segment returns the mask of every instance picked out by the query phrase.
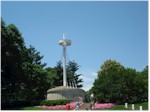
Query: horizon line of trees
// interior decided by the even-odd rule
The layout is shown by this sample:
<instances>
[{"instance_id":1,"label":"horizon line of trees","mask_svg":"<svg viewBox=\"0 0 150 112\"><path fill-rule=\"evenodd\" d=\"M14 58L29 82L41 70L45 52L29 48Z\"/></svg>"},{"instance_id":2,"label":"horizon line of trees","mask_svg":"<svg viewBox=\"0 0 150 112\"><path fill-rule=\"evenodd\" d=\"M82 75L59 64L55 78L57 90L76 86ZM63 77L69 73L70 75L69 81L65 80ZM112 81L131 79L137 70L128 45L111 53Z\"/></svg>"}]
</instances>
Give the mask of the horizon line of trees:
<instances>
[{"instance_id":1,"label":"horizon line of trees","mask_svg":"<svg viewBox=\"0 0 150 112\"><path fill-rule=\"evenodd\" d=\"M47 90L57 86L62 86L63 74L62 76L63 72L61 61L57 62L55 67L45 67L47 63L42 63L41 61L44 56L41 56L40 52L36 50L33 46L30 45L29 49L25 46L24 39L21 34L18 28L13 24L6 25L4 21L1 18L1 100L2 104L8 102L15 101L20 101L24 100L28 101L37 100L45 100L46 98ZM79 68L79 65L74 61L69 61L67 65L67 79L70 81L74 81L77 85L78 88L80 88L84 85L82 85L83 80L79 77L83 74L76 74L76 72Z\"/></svg>"}]
</instances>

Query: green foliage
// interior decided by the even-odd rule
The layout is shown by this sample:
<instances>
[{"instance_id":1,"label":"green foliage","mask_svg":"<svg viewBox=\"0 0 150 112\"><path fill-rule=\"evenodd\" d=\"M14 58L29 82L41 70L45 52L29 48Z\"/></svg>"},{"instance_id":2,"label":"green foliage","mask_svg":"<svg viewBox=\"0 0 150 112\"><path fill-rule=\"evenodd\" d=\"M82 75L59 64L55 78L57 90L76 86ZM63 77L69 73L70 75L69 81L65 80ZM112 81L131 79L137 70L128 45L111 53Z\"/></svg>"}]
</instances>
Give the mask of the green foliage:
<instances>
[{"instance_id":1,"label":"green foliage","mask_svg":"<svg viewBox=\"0 0 150 112\"><path fill-rule=\"evenodd\" d=\"M48 78L50 85L51 88L58 86L62 86L63 84L63 69L61 61L57 62L57 65L53 68L47 67L49 68L44 69L46 70L48 74ZM67 81L70 82L75 82L76 83L78 88L82 87L84 85L80 84L83 82L81 78L78 78L83 74L76 74L76 72L79 68L78 64L74 61L69 61L67 65ZM69 86L70 86L70 83L69 82Z\"/></svg>"},{"instance_id":2,"label":"green foliage","mask_svg":"<svg viewBox=\"0 0 150 112\"><path fill-rule=\"evenodd\" d=\"M141 82L142 82L142 86L141 87L143 91L146 91L142 93L142 99L148 99L148 66L147 66L142 70L144 71L140 72L138 78L139 80L142 79Z\"/></svg>"},{"instance_id":3,"label":"green foliage","mask_svg":"<svg viewBox=\"0 0 150 112\"><path fill-rule=\"evenodd\" d=\"M11 24L11 25L6 26L3 20L2 19L1 29L2 27L1 34L2 32L1 45L2 53L1 58L2 68L1 66L2 71L1 76L2 80L1 81L2 87L1 85L2 91L1 90L2 96L2 102L8 102L9 100L18 99L19 99L19 92L16 91L19 91L21 88L20 84L21 82L22 76L19 74L22 74L22 68L21 68L23 61L22 63L23 58L22 57L24 45L24 41L22 37L21 38L21 34L15 25Z\"/></svg>"},{"instance_id":4,"label":"green foliage","mask_svg":"<svg viewBox=\"0 0 150 112\"><path fill-rule=\"evenodd\" d=\"M2 80L1 81L2 89L1 94L2 92L2 104L5 104L11 102L9 101L31 100L41 100L45 99L45 95L48 88L49 88L49 84L47 78L47 73L45 69L44 71L44 68L46 64L42 64L40 60L44 57L40 55L40 53L34 47L30 46L30 48L27 48L24 44L24 40L21 34L16 26L12 24L6 26L4 21L2 19L1 24L2 31L1 29L2 36L1 40L2 55L2 59L1 63L2 67L1 66L2 71L1 76Z\"/></svg>"},{"instance_id":5,"label":"green foliage","mask_svg":"<svg viewBox=\"0 0 150 112\"><path fill-rule=\"evenodd\" d=\"M120 82L122 81L118 80L121 76L120 74L124 72L124 67L119 63L115 61L108 60L101 66L101 70L98 73L98 79L95 80L93 88L93 91L95 95L95 97L98 101L100 98L100 102L112 102L116 103L119 98L120 100L121 95L120 94L121 90L121 86ZM98 95L95 93L99 93Z\"/></svg>"},{"instance_id":6,"label":"green foliage","mask_svg":"<svg viewBox=\"0 0 150 112\"><path fill-rule=\"evenodd\" d=\"M49 106L62 105L67 105L65 104L72 102L69 100L54 100L52 101L43 101L39 104L42 106L43 105Z\"/></svg>"},{"instance_id":7,"label":"green foliage","mask_svg":"<svg viewBox=\"0 0 150 112\"><path fill-rule=\"evenodd\" d=\"M56 63L58 64L53 68L47 67L49 68L44 69L46 70L48 74L48 78L50 82L50 87L52 88L58 86L62 86L63 84L63 79L62 81L63 77L63 71L62 64L60 61Z\"/></svg>"},{"instance_id":8,"label":"green foliage","mask_svg":"<svg viewBox=\"0 0 150 112\"><path fill-rule=\"evenodd\" d=\"M147 97L148 91L147 86L147 82L146 82L141 74L147 73L149 72L145 72L149 69L145 70L144 68L144 72L142 72L140 73L133 69L129 68L124 68L120 63L113 60L108 60L104 62L104 63L101 67L100 71L98 71L98 77L95 81L93 85L94 85L90 91L95 95L95 100L97 100L100 102L109 102L121 104L127 102L129 103L140 102L142 98L149 98ZM147 80L149 79L144 78ZM146 78L146 75L145 76Z\"/></svg>"},{"instance_id":9,"label":"green foliage","mask_svg":"<svg viewBox=\"0 0 150 112\"><path fill-rule=\"evenodd\" d=\"M5 104L9 105L11 101L21 101L23 100L28 101L31 103L36 104L35 102L33 103L33 100L45 100L46 96L47 90L56 86L62 86L63 84L63 80L62 82L63 76L63 71L61 62L57 63L56 67L52 68L48 67L49 68L45 69L46 63L42 63L41 60L42 60L44 56L41 56L39 52L32 46L30 45L29 49L25 46L23 37L18 29L14 24L6 25L4 21L1 19L1 48L1 66L1 88L2 108L4 107L5 109ZM80 74L78 76L75 72L79 69L77 63L73 62L68 63L67 72L69 73L68 76L75 80L78 85L78 87L82 87L82 83L81 85L82 79L79 78Z\"/></svg>"},{"instance_id":10,"label":"green foliage","mask_svg":"<svg viewBox=\"0 0 150 112\"><path fill-rule=\"evenodd\" d=\"M86 102L91 102L90 97L91 94L93 94L93 92L91 88L90 90L86 92L85 99Z\"/></svg>"},{"instance_id":11,"label":"green foliage","mask_svg":"<svg viewBox=\"0 0 150 112\"><path fill-rule=\"evenodd\" d=\"M2 110L5 110L14 109L14 107L28 106L30 106L30 102L28 101L8 101L10 102L2 103L1 107L2 105Z\"/></svg>"},{"instance_id":12,"label":"green foliage","mask_svg":"<svg viewBox=\"0 0 150 112\"><path fill-rule=\"evenodd\" d=\"M67 67L67 81L72 82L74 82L77 86L79 88L83 87L83 85L81 83L84 81L80 78L79 77L83 74L76 74L76 72L79 68L79 65L74 61L69 61ZM69 85L70 87L70 82Z\"/></svg>"},{"instance_id":13,"label":"green foliage","mask_svg":"<svg viewBox=\"0 0 150 112\"><path fill-rule=\"evenodd\" d=\"M48 88L47 76L47 72L43 68L45 64L41 64L41 60L43 57L44 56L40 56L40 53L36 51L34 47L30 46L30 47L28 50L27 48L25 54L24 62L22 66L24 78L26 80L23 80L23 81L25 85L23 91L24 95L27 101L28 100L40 100L44 99L44 96Z\"/></svg>"}]
</instances>

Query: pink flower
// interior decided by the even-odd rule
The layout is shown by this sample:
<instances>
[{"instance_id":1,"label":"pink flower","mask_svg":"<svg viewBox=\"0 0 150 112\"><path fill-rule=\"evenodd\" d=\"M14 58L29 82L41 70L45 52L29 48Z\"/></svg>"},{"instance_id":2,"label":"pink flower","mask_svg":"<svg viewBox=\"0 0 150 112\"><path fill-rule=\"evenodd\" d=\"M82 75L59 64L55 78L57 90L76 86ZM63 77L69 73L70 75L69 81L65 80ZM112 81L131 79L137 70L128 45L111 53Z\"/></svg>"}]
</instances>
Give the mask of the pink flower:
<instances>
[{"instance_id":1,"label":"pink flower","mask_svg":"<svg viewBox=\"0 0 150 112\"><path fill-rule=\"evenodd\" d=\"M93 110L94 109L100 109L109 108L117 105L114 104L112 103L100 103L102 104L95 103Z\"/></svg>"},{"instance_id":2,"label":"pink flower","mask_svg":"<svg viewBox=\"0 0 150 112\"><path fill-rule=\"evenodd\" d=\"M48 106L42 105L44 106L36 106L36 107L48 109L53 110L65 109L66 107L66 105L60 105L52 106ZM76 107L76 102L71 102L70 104L70 108L73 109L77 108ZM79 102L80 106L82 103L83 102Z\"/></svg>"}]
</instances>

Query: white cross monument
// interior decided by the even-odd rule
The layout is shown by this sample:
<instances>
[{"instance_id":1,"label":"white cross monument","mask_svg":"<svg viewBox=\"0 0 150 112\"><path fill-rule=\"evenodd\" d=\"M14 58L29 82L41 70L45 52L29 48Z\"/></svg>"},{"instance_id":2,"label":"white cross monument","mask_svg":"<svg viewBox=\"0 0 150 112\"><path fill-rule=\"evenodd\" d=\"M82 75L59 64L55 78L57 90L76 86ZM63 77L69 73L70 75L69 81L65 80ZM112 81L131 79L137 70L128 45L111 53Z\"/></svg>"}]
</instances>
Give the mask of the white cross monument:
<instances>
[{"instance_id":1,"label":"white cross monument","mask_svg":"<svg viewBox=\"0 0 150 112\"><path fill-rule=\"evenodd\" d=\"M66 38L64 33L63 35L63 39L59 40L59 45L63 46L63 86L59 86L52 88L48 90L47 91L47 100L61 100L59 99L68 100L74 100L83 99L84 101L85 97L85 91L81 89L78 89L76 84L76 88L72 87L68 88L67 84L67 80L66 67L66 47L71 45L71 41L67 39ZM71 85L71 82L70 83L70 87L72 84L73 87L73 81Z\"/></svg>"},{"instance_id":2,"label":"white cross monument","mask_svg":"<svg viewBox=\"0 0 150 112\"><path fill-rule=\"evenodd\" d=\"M66 46L70 46L71 45L71 41L66 39L65 34L63 34L63 39L58 41L60 42L59 43L62 47L63 45L63 86L67 86L67 81L66 68Z\"/></svg>"}]
</instances>

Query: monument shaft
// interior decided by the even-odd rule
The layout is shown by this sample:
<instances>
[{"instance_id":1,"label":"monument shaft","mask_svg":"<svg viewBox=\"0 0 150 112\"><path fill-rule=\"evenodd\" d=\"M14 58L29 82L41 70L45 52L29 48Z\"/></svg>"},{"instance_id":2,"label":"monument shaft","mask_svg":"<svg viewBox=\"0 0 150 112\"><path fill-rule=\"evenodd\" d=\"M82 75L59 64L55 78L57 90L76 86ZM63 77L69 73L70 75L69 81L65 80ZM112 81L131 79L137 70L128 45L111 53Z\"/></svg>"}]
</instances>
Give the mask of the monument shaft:
<instances>
[{"instance_id":1,"label":"monument shaft","mask_svg":"<svg viewBox=\"0 0 150 112\"><path fill-rule=\"evenodd\" d=\"M59 43L62 47L63 45L63 86L67 86L67 81L66 68L66 47L71 45L71 41L66 39L65 35L63 33L63 39L60 40Z\"/></svg>"},{"instance_id":2,"label":"monument shaft","mask_svg":"<svg viewBox=\"0 0 150 112\"><path fill-rule=\"evenodd\" d=\"M80 98L80 100L84 100L85 98L85 92L84 90L72 87L71 86L72 85L73 87L73 82L71 83L70 81L70 85L71 88L68 88L67 85L67 81L66 66L66 47L71 45L71 41L65 38L65 35L63 35L63 39L59 40L59 45L63 46L63 86L61 86L49 89L47 92L47 100L61 100L59 99L68 100L73 100L78 101Z\"/></svg>"},{"instance_id":3,"label":"monument shaft","mask_svg":"<svg viewBox=\"0 0 150 112\"><path fill-rule=\"evenodd\" d=\"M63 46L63 86L67 86L67 82L66 69L66 46Z\"/></svg>"}]
</instances>

